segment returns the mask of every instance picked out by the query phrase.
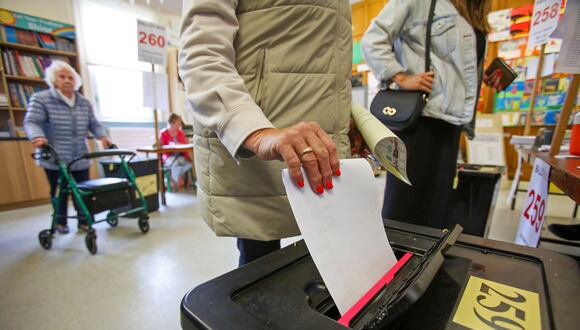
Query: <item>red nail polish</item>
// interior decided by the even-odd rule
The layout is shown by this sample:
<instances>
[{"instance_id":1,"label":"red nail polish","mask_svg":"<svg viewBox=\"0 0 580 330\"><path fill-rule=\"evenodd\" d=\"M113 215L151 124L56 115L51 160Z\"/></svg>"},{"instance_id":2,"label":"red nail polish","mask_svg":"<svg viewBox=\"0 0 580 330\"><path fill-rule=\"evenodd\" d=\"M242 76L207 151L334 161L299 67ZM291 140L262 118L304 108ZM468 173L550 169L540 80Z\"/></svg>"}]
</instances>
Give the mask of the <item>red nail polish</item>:
<instances>
[{"instance_id":1,"label":"red nail polish","mask_svg":"<svg viewBox=\"0 0 580 330\"><path fill-rule=\"evenodd\" d=\"M340 169L336 169L335 171L335 175L337 176L341 176L341 172Z\"/></svg>"},{"instance_id":2,"label":"red nail polish","mask_svg":"<svg viewBox=\"0 0 580 330\"><path fill-rule=\"evenodd\" d=\"M318 194L322 194L324 191L323 185L321 183L319 184L318 185L316 189L316 191Z\"/></svg>"},{"instance_id":3,"label":"red nail polish","mask_svg":"<svg viewBox=\"0 0 580 330\"><path fill-rule=\"evenodd\" d=\"M298 183L297 183L300 188L304 187L304 181L303 180L299 180Z\"/></svg>"},{"instance_id":4,"label":"red nail polish","mask_svg":"<svg viewBox=\"0 0 580 330\"><path fill-rule=\"evenodd\" d=\"M333 189L333 184L331 180L327 180L326 184L326 188L329 190Z\"/></svg>"}]
</instances>

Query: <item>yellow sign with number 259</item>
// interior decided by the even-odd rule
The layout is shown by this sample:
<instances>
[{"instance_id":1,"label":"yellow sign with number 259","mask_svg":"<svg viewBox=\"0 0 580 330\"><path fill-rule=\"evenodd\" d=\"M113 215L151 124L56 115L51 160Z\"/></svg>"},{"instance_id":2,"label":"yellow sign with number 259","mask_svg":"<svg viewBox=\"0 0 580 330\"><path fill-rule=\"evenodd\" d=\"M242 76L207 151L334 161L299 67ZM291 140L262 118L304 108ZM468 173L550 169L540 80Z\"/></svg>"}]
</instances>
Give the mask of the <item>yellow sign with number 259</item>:
<instances>
[{"instance_id":1,"label":"yellow sign with number 259","mask_svg":"<svg viewBox=\"0 0 580 330\"><path fill-rule=\"evenodd\" d=\"M509 329L530 330L541 329L539 297L538 293L536 293L516 288L495 282L471 276L466 287L458 308L453 318L453 322L471 329Z\"/></svg>"}]
</instances>

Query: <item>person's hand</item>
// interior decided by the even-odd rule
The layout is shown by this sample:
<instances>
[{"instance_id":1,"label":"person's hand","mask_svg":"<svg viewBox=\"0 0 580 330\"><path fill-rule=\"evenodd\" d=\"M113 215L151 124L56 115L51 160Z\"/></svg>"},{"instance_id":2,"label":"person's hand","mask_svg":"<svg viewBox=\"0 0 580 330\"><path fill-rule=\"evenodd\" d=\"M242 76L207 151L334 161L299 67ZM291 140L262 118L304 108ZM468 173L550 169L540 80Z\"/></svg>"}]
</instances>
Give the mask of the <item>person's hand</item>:
<instances>
[{"instance_id":1,"label":"person's hand","mask_svg":"<svg viewBox=\"0 0 580 330\"><path fill-rule=\"evenodd\" d=\"M500 69L496 69L491 75L487 75L485 72L483 76L483 81L489 86L499 91L502 90L501 81L503 73Z\"/></svg>"},{"instance_id":2,"label":"person's hand","mask_svg":"<svg viewBox=\"0 0 580 330\"><path fill-rule=\"evenodd\" d=\"M418 90L430 94L432 91L434 80L434 71L430 71L424 73L412 75L408 75L404 73L399 73L393 77L393 81L403 90Z\"/></svg>"},{"instance_id":3,"label":"person's hand","mask_svg":"<svg viewBox=\"0 0 580 330\"><path fill-rule=\"evenodd\" d=\"M104 148L107 149L112 145L112 142L105 136L104 136L96 138L102 143Z\"/></svg>"},{"instance_id":4,"label":"person's hand","mask_svg":"<svg viewBox=\"0 0 580 330\"><path fill-rule=\"evenodd\" d=\"M48 140L44 137L38 137L34 139L30 142L35 146L33 147L39 148L47 144L48 144Z\"/></svg>"},{"instance_id":5,"label":"person's hand","mask_svg":"<svg viewBox=\"0 0 580 330\"><path fill-rule=\"evenodd\" d=\"M333 175L340 176L340 165L335 144L316 122L302 122L286 128L268 128L253 132L245 141L244 146L249 150L255 153L257 157L263 160L283 160L287 163L290 177L300 187L304 187L304 179L300 168L302 164L308 176L309 184L315 193L322 194L325 188L329 190L333 188L332 179Z\"/></svg>"}]
</instances>

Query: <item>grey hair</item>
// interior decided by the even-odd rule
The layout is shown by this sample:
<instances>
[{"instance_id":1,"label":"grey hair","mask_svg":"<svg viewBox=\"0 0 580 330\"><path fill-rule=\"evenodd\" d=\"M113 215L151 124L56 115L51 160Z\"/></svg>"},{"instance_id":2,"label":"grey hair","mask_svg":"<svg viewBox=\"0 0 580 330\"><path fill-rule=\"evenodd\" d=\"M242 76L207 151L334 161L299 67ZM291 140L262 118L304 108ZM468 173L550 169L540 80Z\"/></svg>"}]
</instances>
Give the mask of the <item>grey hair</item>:
<instances>
[{"instance_id":1,"label":"grey hair","mask_svg":"<svg viewBox=\"0 0 580 330\"><path fill-rule=\"evenodd\" d=\"M75 69L67 63L59 60L53 60L51 64L46 68L45 72L45 76L44 80L51 88L55 88L54 83L56 77L56 73L61 70L64 69L68 70L75 78L75 85L74 90L77 91L81 86L83 82L81 76L77 73Z\"/></svg>"}]
</instances>

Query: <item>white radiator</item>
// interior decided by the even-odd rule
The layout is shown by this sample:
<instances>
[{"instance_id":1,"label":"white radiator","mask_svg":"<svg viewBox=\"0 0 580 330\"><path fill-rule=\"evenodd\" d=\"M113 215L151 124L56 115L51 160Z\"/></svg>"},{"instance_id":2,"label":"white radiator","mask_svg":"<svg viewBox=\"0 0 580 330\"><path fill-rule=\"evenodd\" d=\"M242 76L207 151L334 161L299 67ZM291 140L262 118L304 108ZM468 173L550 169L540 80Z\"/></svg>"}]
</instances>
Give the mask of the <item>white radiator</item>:
<instances>
[{"instance_id":1,"label":"white radiator","mask_svg":"<svg viewBox=\"0 0 580 330\"><path fill-rule=\"evenodd\" d=\"M153 146L155 143L155 129L152 127L110 127L108 129L110 140L120 148L134 150L140 147L149 146Z\"/></svg>"}]
</instances>

